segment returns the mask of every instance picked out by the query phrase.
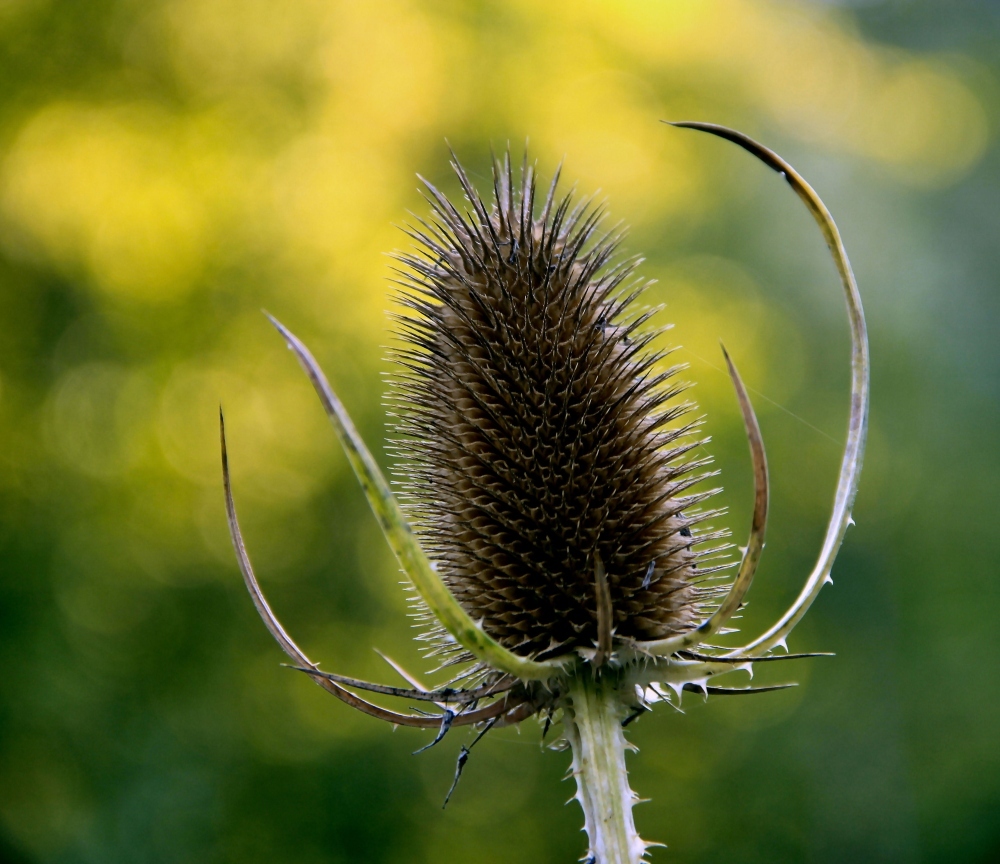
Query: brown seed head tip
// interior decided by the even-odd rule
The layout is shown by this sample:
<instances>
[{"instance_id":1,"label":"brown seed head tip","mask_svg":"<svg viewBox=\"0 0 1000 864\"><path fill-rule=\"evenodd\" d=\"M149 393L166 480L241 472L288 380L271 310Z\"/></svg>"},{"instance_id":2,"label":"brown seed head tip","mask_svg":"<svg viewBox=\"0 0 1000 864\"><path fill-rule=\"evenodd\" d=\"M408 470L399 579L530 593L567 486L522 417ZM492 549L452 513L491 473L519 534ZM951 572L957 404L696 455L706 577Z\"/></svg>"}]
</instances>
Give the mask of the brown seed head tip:
<instances>
[{"instance_id":1,"label":"brown seed head tip","mask_svg":"<svg viewBox=\"0 0 1000 864\"><path fill-rule=\"evenodd\" d=\"M497 640L517 654L545 657L595 648L601 640L596 561L602 562L610 595L614 639L656 640L693 627L716 591L698 583L712 567L696 566L711 535L690 530L710 514L692 509L710 493L691 494L705 461L690 458L695 423L677 423L693 406L678 399L685 386L676 381L677 368L660 370L664 354L649 347L659 332L644 326L650 314L637 311L634 303L648 283L636 277L637 260L612 261L622 235L602 232L600 209L557 196L555 179L543 201L536 201L535 174L527 165L515 185L509 157L495 163L491 201L482 200L457 161L453 164L472 211L463 212L427 183L434 218L409 232L419 245L413 254L402 254L399 333L405 345L393 355L402 368L389 397L396 415L394 450L405 461L403 499L426 552L462 606Z\"/></svg>"}]
</instances>

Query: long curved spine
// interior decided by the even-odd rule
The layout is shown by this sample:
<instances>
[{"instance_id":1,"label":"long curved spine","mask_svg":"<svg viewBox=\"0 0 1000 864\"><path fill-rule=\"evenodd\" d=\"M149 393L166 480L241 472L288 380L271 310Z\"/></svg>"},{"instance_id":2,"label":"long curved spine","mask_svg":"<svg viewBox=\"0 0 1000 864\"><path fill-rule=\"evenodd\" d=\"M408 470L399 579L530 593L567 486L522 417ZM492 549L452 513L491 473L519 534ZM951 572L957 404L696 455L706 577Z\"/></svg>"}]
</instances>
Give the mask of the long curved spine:
<instances>
[{"instance_id":1,"label":"long curved spine","mask_svg":"<svg viewBox=\"0 0 1000 864\"><path fill-rule=\"evenodd\" d=\"M736 368L724 346L722 348L729 374L735 390L749 444L754 474L754 504L750 533L737 575L728 593L714 613L693 630L661 640L636 644L636 649L657 656L667 656L679 650L696 646L723 628L742 602L752 582L763 550L766 530L769 496L769 480L765 449L759 425L748 394Z\"/></svg>"},{"instance_id":2,"label":"long curved spine","mask_svg":"<svg viewBox=\"0 0 1000 864\"><path fill-rule=\"evenodd\" d=\"M799 595L779 621L754 641L730 652L734 654L763 654L782 643L804 615L830 577L833 564L851 520L851 511L857 492L865 445L869 410L870 362L866 323L858 287L839 230L828 209L810 185L780 156L742 133L719 125L682 120L669 125L705 132L732 142L746 150L782 176L805 204L817 223L831 252L844 289L851 332L851 401L847 436L837 483L833 508L818 558Z\"/></svg>"},{"instance_id":3,"label":"long curved spine","mask_svg":"<svg viewBox=\"0 0 1000 864\"><path fill-rule=\"evenodd\" d=\"M452 637L478 660L522 680L546 680L559 673L564 665L558 661L539 662L517 656L502 646L476 625L447 588L420 547L387 482L322 371L304 344L271 315L267 316L300 363L314 387L387 540L402 568L414 585L431 612Z\"/></svg>"},{"instance_id":4,"label":"long curved spine","mask_svg":"<svg viewBox=\"0 0 1000 864\"><path fill-rule=\"evenodd\" d=\"M268 630L288 656L292 658L321 687L347 704L366 714L393 724L421 728L439 728L442 719L438 716L404 714L386 709L366 701L325 676L287 633L271 609L259 585L247 553L238 521L232 494L223 416L220 409L220 433L223 480L228 525L239 567L256 609ZM452 725L470 725L523 709L521 702L507 706L505 698L485 708L456 715Z\"/></svg>"}]
</instances>

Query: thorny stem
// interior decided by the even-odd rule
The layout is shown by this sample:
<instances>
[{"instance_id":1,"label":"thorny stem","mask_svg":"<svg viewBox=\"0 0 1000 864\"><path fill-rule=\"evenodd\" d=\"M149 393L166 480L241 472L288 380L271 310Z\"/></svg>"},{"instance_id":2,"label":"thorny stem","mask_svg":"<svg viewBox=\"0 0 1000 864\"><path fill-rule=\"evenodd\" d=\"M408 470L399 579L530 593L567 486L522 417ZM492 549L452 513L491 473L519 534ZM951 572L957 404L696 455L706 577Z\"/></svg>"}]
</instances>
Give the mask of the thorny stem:
<instances>
[{"instance_id":1,"label":"thorny stem","mask_svg":"<svg viewBox=\"0 0 1000 864\"><path fill-rule=\"evenodd\" d=\"M590 670L581 670L570 679L564 706L564 729L573 753L572 772L577 784L576 798L583 809L590 850L588 860L597 864L640 864L644 859L645 845L635 830L631 808L638 799L629 787L624 754L629 745L624 736L621 723L627 712L621 697L616 675L593 674Z\"/></svg>"}]
</instances>

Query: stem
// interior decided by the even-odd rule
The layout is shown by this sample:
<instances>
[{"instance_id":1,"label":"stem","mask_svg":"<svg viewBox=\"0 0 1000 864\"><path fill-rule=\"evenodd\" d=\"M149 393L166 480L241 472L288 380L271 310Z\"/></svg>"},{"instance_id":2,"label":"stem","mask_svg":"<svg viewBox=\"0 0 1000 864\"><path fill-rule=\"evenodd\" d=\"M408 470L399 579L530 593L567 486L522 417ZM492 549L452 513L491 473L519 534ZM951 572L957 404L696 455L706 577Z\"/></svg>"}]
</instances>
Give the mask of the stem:
<instances>
[{"instance_id":1,"label":"stem","mask_svg":"<svg viewBox=\"0 0 1000 864\"><path fill-rule=\"evenodd\" d=\"M564 708L564 729L573 753L572 772L577 782L576 800L582 805L590 848L589 862L596 864L641 864L646 846L635 831L632 808L637 798L629 787L625 762L625 750L630 746L624 736L621 725L626 712L615 675L595 675L586 667L570 680Z\"/></svg>"}]
</instances>

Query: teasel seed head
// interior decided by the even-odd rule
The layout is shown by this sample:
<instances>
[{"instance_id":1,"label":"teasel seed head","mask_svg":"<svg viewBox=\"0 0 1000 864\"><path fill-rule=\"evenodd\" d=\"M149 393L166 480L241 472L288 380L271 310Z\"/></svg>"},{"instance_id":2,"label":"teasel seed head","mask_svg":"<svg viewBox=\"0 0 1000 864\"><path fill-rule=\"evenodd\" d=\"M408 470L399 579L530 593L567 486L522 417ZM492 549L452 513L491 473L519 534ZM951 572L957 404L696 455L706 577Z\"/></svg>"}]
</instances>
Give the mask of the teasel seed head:
<instances>
[{"instance_id":1,"label":"teasel seed head","mask_svg":"<svg viewBox=\"0 0 1000 864\"><path fill-rule=\"evenodd\" d=\"M516 184L509 154L502 163L494 158L492 199L483 201L456 159L452 164L466 197L465 213L425 181L434 217L410 232L418 248L401 255L398 331L404 346L393 353L405 371L395 378L391 398L405 509L438 573L471 617L501 644L519 655L541 658L599 648L597 567L604 566L615 638L653 641L690 629L702 615L709 588L697 586L715 569L701 560L718 552L707 543L718 534L699 534L694 527L712 514L695 508L714 491L692 492L709 460L692 456L702 443L677 366L665 367L667 352L651 347L662 331L648 326L652 311L637 306L649 283L637 275L640 259L615 260L622 231L602 232L603 209L557 195L558 171L544 200L536 200L536 173L525 161Z\"/></svg>"},{"instance_id":2,"label":"teasel seed head","mask_svg":"<svg viewBox=\"0 0 1000 864\"><path fill-rule=\"evenodd\" d=\"M244 582L268 630L296 666L343 703L393 725L437 731L430 747L458 726L480 730L459 755L452 792L473 745L490 729L542 716L545 734L554 715L561 715L589 841L588 861L597 864L640 864L650 846L635 831L622 728L657 702L678 700L686 689L713 696L767 692L793 685L729 688L713 682L760 662L796 660L816 654L787 654L787 638L826 584L851 518L865 446L869 397L869 360L866 325L858 289L838 228L814 189L777 154L738 131L702 122L675 124L734 142L779 174L806 205L830 248L843 286L851 332L851 400L847 432L832 510L817 560L790 608L764 633L737 648L713 644L745 600L763 550L769 502L768 468L761 432L746 389L729 355L723 352L747 434L754 475L754 503L749 535L731 585L715 587L719 533L695 527L713 514L695 509L712 491L693 492L707 463L691 455L702 443L675 368L663 368L649 316L635 305L647 283L636 277L637 260L611 262L622 234L601 232L602 210L555 196L558 175L538 208L533 168L523 165L518 189L508 160L494 164L493 202L487 207L456 160L454 167L472 210L463 214L428 183L434 217L411 232L419 248L401 259L400 374L392 391L405 504L400 504L318 364L301 340L271 318L307 374L423 613L437 628L426 633L451 664L474 661L445 686L432 690L386 657L408 686L385 685L321 670L282 627L259 586L237 520L220 411L223 486L230 533ZM436 713L391 711L358 695L357 690L437 705Z\"/></svg>"}]
</instances>

